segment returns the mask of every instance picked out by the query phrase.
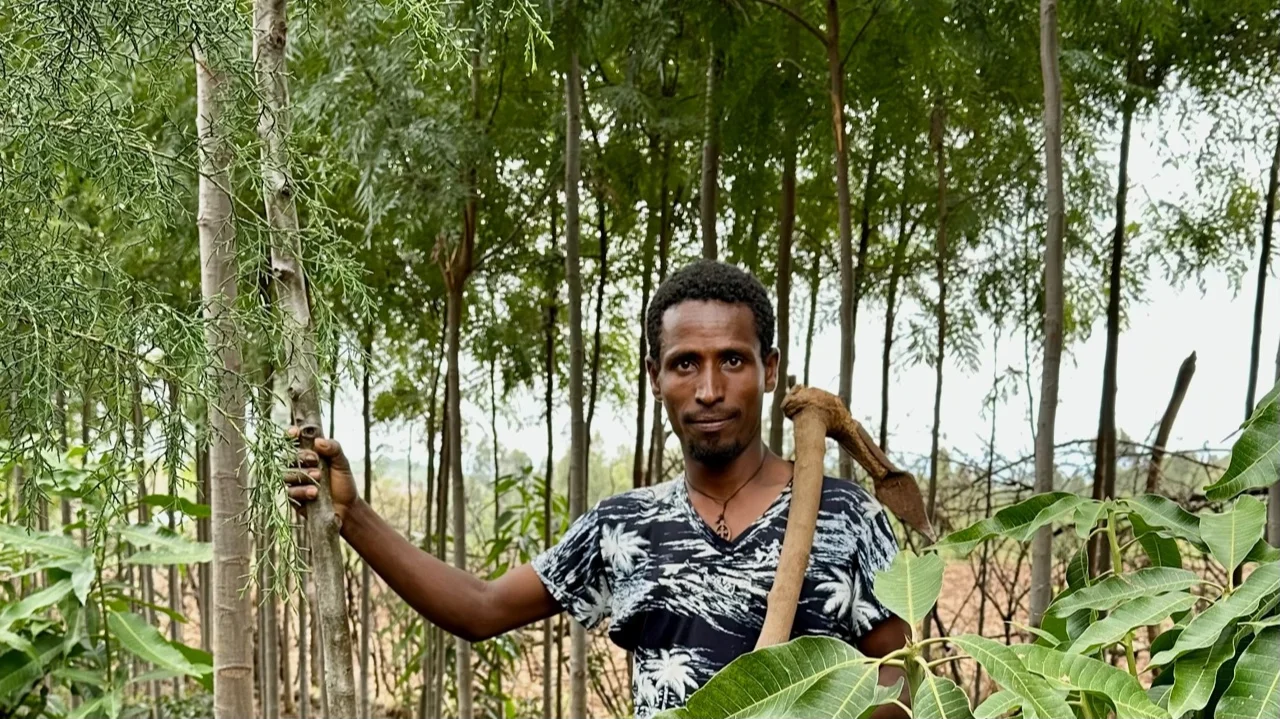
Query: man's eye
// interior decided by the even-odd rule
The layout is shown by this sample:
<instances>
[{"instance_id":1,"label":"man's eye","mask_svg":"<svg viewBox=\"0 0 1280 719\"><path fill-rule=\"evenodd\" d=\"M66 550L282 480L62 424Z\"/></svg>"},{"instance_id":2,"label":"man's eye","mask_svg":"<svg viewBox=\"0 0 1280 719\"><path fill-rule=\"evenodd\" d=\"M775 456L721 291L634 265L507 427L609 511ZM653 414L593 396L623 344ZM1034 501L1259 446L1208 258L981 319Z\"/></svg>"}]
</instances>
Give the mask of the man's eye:
<instances>
[{"instance_id":1,"label":"man's eye","mask_svg":"<svg viewBox=\"0 0 1280 719\"><path fill-rule=\"evenodd\" d=\"M680 371L687 371L693 369L693 362L690 360L681 360L676 363L676 369Z\"/></svg>"},{"instance_id":2,"label":"man's eye","mask_svg":"<svg viewBox=\"0 0 1280 719\"><path fill-rule=\"evenodd\" d=\"M743 361L741 357L735 356L730 356L725 362L725 364L732 368L737 368L743 366Z\"/></svg>"}]
</instances>

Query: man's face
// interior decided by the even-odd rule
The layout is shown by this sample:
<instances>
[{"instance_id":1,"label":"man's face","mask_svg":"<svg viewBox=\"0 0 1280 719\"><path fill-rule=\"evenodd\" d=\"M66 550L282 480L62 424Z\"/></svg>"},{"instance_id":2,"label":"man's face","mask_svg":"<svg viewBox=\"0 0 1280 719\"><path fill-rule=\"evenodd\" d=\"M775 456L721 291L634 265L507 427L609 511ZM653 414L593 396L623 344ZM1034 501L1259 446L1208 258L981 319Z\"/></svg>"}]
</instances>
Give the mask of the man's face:
<instances>
[{"instance_id":1,"label":"man's face","mask_svg":"<svg viewBox=\"0 0 1280 719\"><path fill-rule=\"evenodd\" d=\"M710 301L684 301L667 309L663 316L658 360L646 359L652 392L664 403L673 430L694 459L707 465L723 466L760 438L763 400L775 388L778 356L775 350L761 348L752 311L747 305Z\"/></svg>"}]
</instances>

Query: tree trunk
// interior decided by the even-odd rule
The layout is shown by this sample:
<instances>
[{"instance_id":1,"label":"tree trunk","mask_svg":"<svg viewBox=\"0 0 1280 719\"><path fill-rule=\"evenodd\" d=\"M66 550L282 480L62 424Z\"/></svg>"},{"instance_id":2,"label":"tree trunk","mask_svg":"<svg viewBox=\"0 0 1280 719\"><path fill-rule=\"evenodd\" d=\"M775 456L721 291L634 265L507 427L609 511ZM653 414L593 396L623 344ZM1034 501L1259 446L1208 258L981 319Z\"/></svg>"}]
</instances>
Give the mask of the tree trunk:
<instances>
[{"instance_id":1,"label":"tree trunk","mask_svg":"<svg viewBox=\"0 0 1280 719\"><path fill-rule=\"evenodd\" d=\"M845 131L844 94L844 74L841 66L838 0L827 0L827 28L826 51L830 88L830 97L835 145L836 179L839 225L839 248L841 287L840 315L840 362L839 397L846 407L851 406L853 367L854 327L853 323L855 295L851 219L851 205L848 172L848 152ZM853 465L851 455L841 451L839 462L839 475L845 478L853 478Z\"/></svg>"},{"instance_id":2,"label":"tree trunk","mask_svg":"<svg viewBox=\"0 0 1280 719\"><path fill-rule=\"evenodd\" d=\"M311 663L309 650L312 633L309 623L309 603L306 589L307 579L304 575L300 575L297 580L298 612L298 685L299 698L298 715L299 719L308 719L310 711L311 679L309 671ZM305 549L305 533L299 531L295 534L300 550Z\"/></svg>"},{"instance_id":3,"label":"tree trunk","mask_svg":"<svg viewBox=\"0 0 1280 719\"><path fill-rule=\"evenodd\" d=\"M821 251L815 247L812 264L809 269L809 307L805 345L805 358L803 376L803 384L809 387L811 371L812 350L816 327L816 318L818 306L818 298L820 290L821 268Z\"/></svg>"},{"instance_id":4,"label":"tree trunk","mask_svg":"<svg viewBox=\"0 0 1280 719\"><path fill-rule=\"evenodd\" d=\"M199 154L199 201L197 223L199 237L202 294L205 301L206 340L214 356L212 364L217 395L208 413L209 442L209 482L212 511L211 530L214 555L211 598L216 604L216 615L210 606L214 671L213 712L218 719L237 719L253 715L253 652L251 636L240 625L252 612L250 594L240 592L250 567L250 537L238 520L248 507L244 473L245 457L244 432L245 390L241 382L240 332L232 311L237 298L234 217L229 193L232 147L223 134L223 104L226 100L226 77L208 64L198 44L194 49L197 80L197 123Z\"/></svg>"},{"instance_id":5,"label":"tree trunk","mask_svg":"<svg viewBox=\"0 0 1280 719\"><path fill-rule=\"evenodd\" d=\"M305 428L303 443L310 446L323 427L320 400L319 363L313 333L311 311L294 199L295 190L287 163L286 146L290 132L289 103L286 63L287 24L285 0L254 0L253 52L261 108L257 130L262 141L261 158L265 214L273 235L271 262L277 305L283 313L283 329L292 425ZM355 687L352 664L351 638L345 619L345 591L339 528L331 499L327 467L322 467L318 496L306 514L306 525L311 541L311 568L316 582L317 619L323 638L325 676L321 686L326 687L329 699L327 714L333 717L356 717Z\"/></svg>"},{"instance_id":6,"label":"tree trunk","mask_svg":"<svg viewBox=\"0 0 1280 719\"><path fill-rule=\"evenodd\" d=\"M930 475L927 510L930 522L936 524L936 500L938 479L940 418L947 329L946 296L947 291L946 272L949 255L947 231L948 214L947 199L947 168L945 138L946 126L946 109L938 102L933 108L931 120L931 142L936 160L938 195L938 224L935 251L935 265L938 288L938 300L936 311L938 330L935 352L935 387L930 459Z\"/></svg>"},{"instance_id":7,"label":"tree trunk","mask_svg":"<svg viewBox=\"0 0 1280 719\"><path fill-rule=\"evenodd\" d=\"M553 394L555 374L555 327L557 312L554 264L549 262L545 291L546 307L544 326L544 366L545 372L544 391L544 408L546 427L546 471L543 492L543 550L552 547L552 496L554 473L554 443ZM543 621L542 719L550 719L557 714L554 702L552 678L554 672L552 647L553 629L553 620L549 618ZM553 242L556 236L555 225L555 214L553 210L551 233Z\"/></svg>"},{"instance_id":8,"label":"tree trunk","mask_svg":"<svg viewBox=\"0 0 1280 719\"><path fill-rule=\"evenodd\" d=\"M292 717L296 712L293 695L291 651L291 619L287 601L283 611L280 627L278 651L280 660L280 683L283 688L282 714ZM292 573L286 573L285 577L287 597L293 597L294 579Z\"/></svg>"},{"instance_id":9,"label":"tree trunk","mask_svg":"<svg viewBox=\"0 0 1280 719\"><path fill-rule=\"evenodd\" d=\"M1126 95L1122 110L1122 129L1116 200L1116 221L1113 234L1109 275L1107 318L1107 338L1094 479L1093 498L1101 500L1115 496L1116 450L1115 405L1117 385L1118 342L1120 333L1121 271L1124 253L1128 163L1134 102ZM1091 543L1091 568L1095 575L1108 564L1108 548L1098 535Z\"/></svg>"},{"instance_id":10,"label":"tree trunk","mask_svg":"<svg viewBox=\"0 0 1280 719\"><path fill-rule=\"evenodd\" d=\"M1043 321L1044 351L1040 397L1035 442L1035 489L1037 493L1053 492L1054 482L1054 447L1064 320L1063 261L1063 239L1065 231L1065 206L1062 161L1062 93L1059 66L1057 0L1040 0L1040 52L1045 106L1044 115L1046 166L1046 237L1044 255L1044 278L1045 288ZM1047 526L1036 533L1032 549L1030 619L1032 626L1038 626L1052 596L1052 528Z\"/></svg>"},{"instance_id":11,"label":"tree trunk","mask_svg":"<svg viewBox=\"0 0 1280 719\"><path fill-rule=\"evenodd\" d=\"M1162 463L1172 426L1188 389L1196 368L1196 354L1194 350L1182 363L1177 376L1173 393L1162 417L1154 444L1145 489L1146 493L1158 493Z\"/></svg>"},{"instance_id":12,"label":"tree trunk","mask_svg":"<svg viewBox=\"0 0 1280 719\"><path fill-rule=\"evenodd\" d=\"M145 434L141 388L141 379L136 373L133 378L132 395L132 411L134 466L137 479L138 501L137 514L139 525L151 525L150 506L143 500L148 494L144 453ZM157 625L155 608L154 575L151 565L138 566L139 583L146 606L143 615L152 626ZM147 681L147 689L152 708L150 715L154 716L160 695L158 680ZM41 531L47 531L47 507L42 501L39 518L42 524Z\"/></svg>"},{"instance_id":13,"label":"tree trunk","mask_svg":"<svg viewBox=\"0 0 1280 719\"><path fill-rule=\"evenodd\" d=\"M872 218L872 210L877 200L876 186L878 177L880 146L878 137L874 142L868 164L862 201L859 244L854 269L850 337L856 336L859 309L867 272L867 259L870 241L873 233ZM856 343L850 342L850 367L856 365ZM848 453L841 452L842 459Z\"/></svg>"},{"instance_id":14,"label":"tree trunk","mask_svg":"<svg viewBox=\"0 0 1280 719\"><path fill-rule=\"evenodd\" d=\"M197 572L199 584L197 597L200 620L201 649L206 652L212 652L212 570L211 563L201 563ZM211 506L211 497L209 481L211 459L209 446L204 438L197 437L197 445L194 458L197 488L197 504ZM211 517L197 518L197 540L203 542L212 542ZM207 408L203 415L208 416Z\"/></svg>"},{"instance_id":15,"label":"tree trunk","mask_svg":"<svg viewBox=\"0 0 1280 719\"><path fill-rule=\"evenodd\" d=\"M1276 128L1276 142L1269 176L1268 189L1265 205L1255 304L1250 367L1246 400L1246 417L1251 416L1254 408L1259 362L1265 292L1265 288L1274 233L1278 186L1280 182L1280 127ZM1272 545L1280 546L1280 479L1269 490L1267 534ZM1280 353L1277 353L1276 380L1280 382Z\"/></svg>"},{"instance_id":16,"label":"tree trunk","mask_svg":"<svg viewBox=\"0 0 1280 719\"><path fill-rule=\"evenodd\" d=\"M672 217L675 201L669 197L669 184L671 145L670 140L664 140L662 152L662 171L659 196L661 214L658 250L658 280L660 285L667 278L669 249L673 231L673 222ZM651 423L649 452L646 484L650 486L663 481L663 460L664 444L663 415L664 409L656 398Z\"/></svg>"},{"instance_id":17,"label":"tree trunk","mask_svg":"<svg viewBox=\"0 0 1280 719\"><path fill-rule=\"evenodd\" d=\"M606 225L605 205L602 192L596 195L599 245L599 270L597 287L593 337L590 387L587 395L587 410L584 428L584 468L589 466L591 431L593 425L598 394L602 346L602 322L604 311L604 301L606 285L608 277L608 237ZM590 484L590 477L586 476L586 483Z\"/></svg>"},{"instance_id":18,"label":"tree trunk","mask_svg":"<svg viewBox=\"0 0 1280 719\"><path fill-rule=\"evenodd\" d=\"M262 679L262 689L261 698L264 719L279 719L279 707L280 685L279 679L278 626L276 614L278 607L278 598L270 589L275 580L274 573L275 551L271 547L265 557L263 575L264 585L270 593L258 607L258 612L263 618L263 624L261 638L263 662L260 671Z\"/></svg>"},{"instance_id":19,"label":"tree trunk","mask_svg":"<svg viewBox=\"0 0 1280 719\"><path fill-rule=\"evenodd\" d=\"M879 431L879 443L882 450L888 453L889 402L890 396L890 378L892 362L892 349L894 338L899 284L905 269L905 260L910 237L914 230L914 222L910 231L907 222L909 204L906 186L909 181L910 172L910 149L903 152L903 182L902 195L899 205L898 232L895 244L887 291L885 321L881 368L881 415Z\"/></svg>"},{"instance_id":20,"label":"tree trunk","mask_svg":"<svg viewBox=\"0 0 1280 719\"><path fill-rule=\"evenodd\" d=\"M168 475L168 492L171 497L179 497L179 465L182 454L180 448L166 444L165 462ZM178 565L170 564L168 568L167 583L167 600L169 609L175 613L182 613L182 606ZM166 386L168 391L171 417L180 418L181 407L178 386L174 380L168 380ZM181 640L179 622L170 617L168 622L170 640L176 642ZM175 698L183 698L183 677L175 677L172 682L172 693ZM176 532L176 513L172 511L168 513L168 529L172 532ZM63 510L63 520L65 525L69 516L69 506L64 499Z\"/></svg>"},{"instance_id":21,"label":"tree trunk","mask_svg":"<svg viewBox=\"0 0 1280 719\"><path fill-rule=\"evenodd\" d=\"M581 131L580 126L581 99L578 55L575 47L570 47L566 79L565 219L566 284L569 296L570 366L570 422L569 509L571 519L577 519L586 509L585 445L583 407L584 392L583 379L584 352L582 330L582 296L580 272L580 243L579 196ZM575 622L571 626L570 716L586 717L586 632L579 623Z\"/></svg>"},{"instance_id":22,"label":"tree trunk","mask_svg":"<svg viewBox=\"0 0 1280 719\"><path fill-rule=\"evenodd\" d=\"M654 258L654 247L659 226L659 214L655 212L653 203L647 203L646 232L642 249L642 290L639 322L640 332L638 357L637 400L636 428L632 471L633 489L645 485L644 429L649 391L645 361L649 353L646 324L647 310L652 289L652 281ZM656 138L652 138L649 146L651 154L656 150L657 144Z\"/></svg>"},{"instance_id":23,"label":"tree trunk","mask_svg":"<svg viewBox=\"0 0 1280 719\"><path fill-rule=\"evenodd\" d=\"M423 525L423 549L429 552L434 549L433 532L439 525L431 520L436 500L436 483L438 479L436 468L436 438L438 405L437 401L441 362L445 354L444 341L436 354L429 398L426 439L427 443L426 495ZM433 706L435 629L424 619L422 636L423 646L421 669L423 677L423 688L419 704L418 719L429 719L428 709ZM443 445L445 432L441 422L440 431L440 440Z\"/></svg>"},{"instance_id":24,"label":"tree trunk","mask_svg":"<svg viewBox=\"0 0 1280 719\"><path fill-rule=\"evenodd\" d=\"M446 544L448 532L446 522L449 515L449 494L452 448L452 401L449 389L448 371L446 371L446 402L442 423L443 439L439 464L437 493L438 501L438 512L435 525L438 531L437 542L437 556L443 560L446 555ZM436 628L432 652L435 663L433 674L434 683L432 693L431 717L441 717L444 698L444 680L447 664L445 645L446 638L444 632ZM449 346L450 331L446 328L446 346Z\"/></svg>"},{"instance_id":25,"label":"tree trunk","mask_svg":"<svg viewBox=\"0 0 1280 719\"><path fill-rule=\"evenodd\" d=\"M773 396L770 419L769 447L775 454L782 455L784 422L782 407L782 402L787 390L788 357L790 353L790 309L792 249L795 223L796 201L796 159L797 152L794 122L788 121L784 129L784 165L782 184L777 275L777 343L780 353L777 376L778 380Z\"/></svg>"},{"instance_id":26,"label":"tree trunk","mask_svg":"<svg viewBox=\"0 0 1280 719\"><path fill-rule=\"evenodd\" d=\"M359 687L360 719L370 719L369 668L371 629L371 569L368 563L361 558L360 632ZM364 449L364 475L363 494L364 502L372 507L373 464L372 459L370 382L373 327L366 325L363 335L361 362L362 422Z\"/></svg>"},{"instance_id":27,"label":"tree trunk","mask_svg":"<svg viewBox=\"0 0 1280 719\"><path fill-rule=\"evenodd\" d=\"M993 477L994 473L996 429L999 403L999 354L998 349L1000 334L998 330L994 337L992 352L993 360L993 378L991 392L991 417L987 447L987 463L985 471L984 518L990 517L992 512ZM983 542L979 571L976 584L980 595L978 608L976 633L980 636L984 636L986 612L989 597L988 584L991 542ZM981 688L982 668L978 665L974 671L973 689L971 696L978 696Z\"/></svg>"},{"instance_id":28,"label":"tree trunk","mask_svg":"<svg viewBox=\"0 0 1280 719\"><path fill-rule=\"evenodd\" d=\"M69 448L67 425L67 404L65 391L61 384L56 387L54 400L56 420L58 424L59 442L59 448L64 458ZM70 499L63 497L60 502L61 522L63 527L73 523L72 505Z\"/></svg>"},{"instance_id":29,"label":"tree trunk","mask_svg":"<svg viewBox=\"0 0 1280 719\"><path fill-rule=\"evenodd\" d=\"M720 156L720 127L719 86L723 69L723 52L712 40L709 52L706 78L704 126L702 157L700 209L702 244L702 255L704 259L717 260L717 199Z\"/></svg>"}]
</instances>

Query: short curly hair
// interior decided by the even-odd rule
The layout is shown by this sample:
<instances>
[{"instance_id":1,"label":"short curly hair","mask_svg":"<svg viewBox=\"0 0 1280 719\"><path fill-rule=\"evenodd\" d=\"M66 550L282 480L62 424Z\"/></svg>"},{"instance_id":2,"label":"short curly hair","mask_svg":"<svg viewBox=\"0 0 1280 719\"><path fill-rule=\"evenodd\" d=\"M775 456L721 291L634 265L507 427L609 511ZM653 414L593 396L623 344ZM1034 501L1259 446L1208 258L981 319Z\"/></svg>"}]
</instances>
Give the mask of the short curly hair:
<instances>
[{"instance_id":1,"label":"short curly hair","mask_svg":"<svg viewBox=\"0 0 1280 719\"><path fill-rule=\"evenodd\" d=\"M767 355L773 347L775 316L774 309L764 286L752 275L735 266L712 260L703 259L693 262L674 273L659 285L646 310L646 331L649 347L649 358L658 361L660 354L663 316L667 309L686 301L718 301L730 304L744 304L752 310L762 354Z\"/></svg>"}]
</instances>

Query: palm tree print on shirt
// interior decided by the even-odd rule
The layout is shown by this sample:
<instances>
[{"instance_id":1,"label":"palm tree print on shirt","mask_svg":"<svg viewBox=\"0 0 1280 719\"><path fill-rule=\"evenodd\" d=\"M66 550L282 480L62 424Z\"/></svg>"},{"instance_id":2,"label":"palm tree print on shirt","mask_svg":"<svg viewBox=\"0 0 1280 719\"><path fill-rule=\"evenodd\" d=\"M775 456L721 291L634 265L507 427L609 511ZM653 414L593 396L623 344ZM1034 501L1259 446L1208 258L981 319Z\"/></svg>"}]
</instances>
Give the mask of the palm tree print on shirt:
<instances>
[{"instance_id":1,"label":"palm tree print on shirt","mask_svg":"<svg viewBox=\"0 0 1280 719\"><path fill-rule=\"evenodd\" d=\"M790 490L786 488L758 520L731 543L717 536L692 509L682 477L661 485L629 491L603 500L577 520L558 544L537 557L532 566L559 604L588 629L609 620L609 636L618 646L636 653L632 681L636 717L647 719L657 712L680 706L718 670L753 647L762 625L790 507ZM871 589L875 572L888 566L898 547L885 514L867 492L850 481L827 478L824 485L814 543L792 635L826 635L854 642L890 615L874 598Z\"/></svg>"}]
</instances>

